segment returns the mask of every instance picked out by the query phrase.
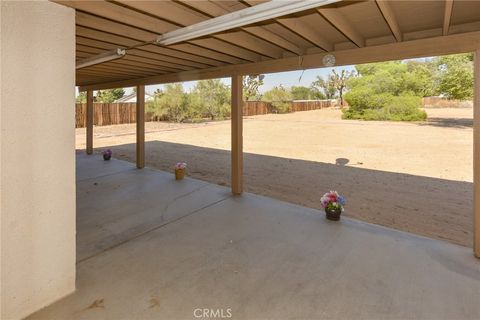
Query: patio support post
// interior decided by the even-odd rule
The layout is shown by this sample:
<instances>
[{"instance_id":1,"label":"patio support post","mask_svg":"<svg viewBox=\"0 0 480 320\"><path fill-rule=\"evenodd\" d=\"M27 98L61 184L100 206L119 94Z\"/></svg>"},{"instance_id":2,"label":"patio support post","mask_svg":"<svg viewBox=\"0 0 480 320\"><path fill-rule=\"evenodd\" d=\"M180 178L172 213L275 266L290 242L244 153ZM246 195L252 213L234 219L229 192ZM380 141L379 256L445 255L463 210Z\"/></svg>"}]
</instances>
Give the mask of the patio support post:
<instances>
[{"instance_id":1,"label":"patio support post","mask_svg":"<svg viewBox=\"0 0 480 320\"><path fill-rule=\"evenodd\" d=\"M94 120L93 99L93 90L87 90L86 107L86 153L90 155L91 154L93 153L93 124Z\"/></svg>"},{"instance_id":2,"label":"patio support post","mask_svg":"<svg viewBox=\"0 0 480 320\"><path fill-rule=\"evenodd\" d=\"M474 190L474 246L474 253L477 258L480 258L480 49L477 49L474 58L474 115L473 146L474 152L473 156Z\"/></svg>"},{"instance_id":3,"label":"patio support post","mask_svg":"<svg viewBox=\"0 0 480 320\"><path fill-rule=\"evenodd\" d=\"M243 191L243 75L232 75L231 92L231 165L231 183L232 193L235 195L240 195Z\"/></svg>"},{"instance_id":4,"label":"patio support post","mask_svg":"<svg viewBox=\"0 0 480 320\"><path fill-rule=\"evenodd\" d=\"M142 169L145 165L145 85L138 85L136 93L137 93L136 101L136 158L137 168Z\"/></svg>"}]
</instances>

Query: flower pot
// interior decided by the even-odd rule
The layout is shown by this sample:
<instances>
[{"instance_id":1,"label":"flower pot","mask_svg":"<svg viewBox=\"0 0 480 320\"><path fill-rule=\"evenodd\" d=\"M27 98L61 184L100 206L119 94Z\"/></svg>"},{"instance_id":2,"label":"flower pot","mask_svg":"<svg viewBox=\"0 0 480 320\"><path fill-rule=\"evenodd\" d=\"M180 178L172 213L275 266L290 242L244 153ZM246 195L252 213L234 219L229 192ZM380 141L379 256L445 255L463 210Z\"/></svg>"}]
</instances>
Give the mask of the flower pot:
<instances>
[{"instance_id":1,"label":"flower pot","mask_svg":"<svg viewBox=\"0 0 480 320\"><path fill-rule=\"evenodd\" d=\"M175 179L178 180L182 180L184 177L185 173L185 169L181 169L177 168L175 170Z\"/></svg>"},{"instance_id":2,"label":"flower pot","mask_svg":"<svg viewBox=\"0 0 480 320\"><path fill-rule=\"evenodd\" d=\"M105 154L103 154L103 158L106 162L107 161L111 159L111 155Z\"/></svg>"},{"instance_id":3,"label":"flower pot","mask_svg":"<svg viewBox=\"0 0 480 320\"><path fill-rule=\"evenodd\" d=\"M329 220L336 221L340 220L341 213L342 211L340 207L333 209L331 209L325 208L326 218Z\"/></svg>"}]
</instances>

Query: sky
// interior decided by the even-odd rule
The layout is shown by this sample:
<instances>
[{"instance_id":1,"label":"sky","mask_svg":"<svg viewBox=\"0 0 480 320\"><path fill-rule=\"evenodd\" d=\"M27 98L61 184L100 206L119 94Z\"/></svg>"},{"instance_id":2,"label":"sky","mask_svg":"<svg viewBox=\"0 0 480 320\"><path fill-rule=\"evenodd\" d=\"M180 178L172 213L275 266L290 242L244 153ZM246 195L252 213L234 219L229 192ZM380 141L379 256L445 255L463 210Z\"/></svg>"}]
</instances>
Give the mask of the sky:
<instances>
[{"instance_id":1,"label":"sky","mask_svg":"<svg viewBox=\"0 0 480 320\"><path fill-rule=\"evenodd\" d=\"M317 76L325 77L334 69L337 71L344 70L354 70L354 65L350 66L346 66L329 68L323 68L286 72L265 74L264 85L259 88L259 92L263 93L271 89L276 86L292 87L293 86L305 86L309 87L312 82L315 81ZM146 93L152 93L157 89L162 89L164 85L150 85L145 87ZM190 91L197 81L189 81L187 82L183 82L184 91ZM127 95L133 92L133 88L125 88L125 94ZM226 84L230 85L230 78L222 78L221 80Z\"/></svg>"}]
</instances>

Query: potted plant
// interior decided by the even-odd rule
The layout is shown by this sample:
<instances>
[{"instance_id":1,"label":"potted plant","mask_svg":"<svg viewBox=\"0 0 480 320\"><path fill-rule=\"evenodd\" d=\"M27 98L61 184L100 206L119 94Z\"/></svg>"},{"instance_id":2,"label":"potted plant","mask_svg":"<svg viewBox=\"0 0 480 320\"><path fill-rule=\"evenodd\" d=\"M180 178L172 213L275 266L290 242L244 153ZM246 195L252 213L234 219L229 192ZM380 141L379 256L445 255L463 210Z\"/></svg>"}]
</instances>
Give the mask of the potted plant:
<instances>
[{"instance_id":1,"label":"potted plant","mask_svg":"<svg viewBox=\"0 0 480 320\"><path fill-rule=\"evenodd\" d=\"M337 191L329 191L331 192L325 193L321 199L321 206L325 209L326 217L329 220L336 221L340 220L340 215L344 210L344 206L347 200L343 196L339 195Z\"/></svg>"},{"instance_id":2,"label":"potted plant","mask_svg":"<svg viewBox=\"0 0 480 320\"><path fill-rule=\"evenodd\" d=\"M108 149L106 151L105 149L102 153L103 157L103 159L106 161L110 160L112 155L112 150Z\"/></svg>"},{"instance_id":3,"label":"potted plant","mask_svg":"<svg viewBox=\"0 0 480 320\"><path fill-rule=\"evenodd\" d=\"M178 180L182 180L184 177L187 165L185 162L178 162L175 166L175 179Z\"/></svg>"}]
</instances>

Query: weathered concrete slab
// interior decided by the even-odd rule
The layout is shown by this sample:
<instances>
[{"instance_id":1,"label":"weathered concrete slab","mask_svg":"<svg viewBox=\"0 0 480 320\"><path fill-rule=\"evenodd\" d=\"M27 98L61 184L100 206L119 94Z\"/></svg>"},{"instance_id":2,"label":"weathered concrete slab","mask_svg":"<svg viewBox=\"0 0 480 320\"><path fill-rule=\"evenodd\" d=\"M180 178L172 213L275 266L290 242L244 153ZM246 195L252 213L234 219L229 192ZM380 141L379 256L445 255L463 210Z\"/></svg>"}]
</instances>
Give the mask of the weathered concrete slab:
<instances>
[{"instance_id":1,"label":"weathered concrete slab","mask_svg":"<svg viewBox=\"0 0 480 320\"><path fill-rule=\"evenodd\" d=\"M106 162L93 155L90 161L83 160L77 163L79 174L87 170L89 178L77 181L77 261L81 261L98 253L122 243L153 229L196 211L204 207L230 196L227 189L198 180L188 179L176 182L173 174L149 169L138 170L129 163L113 159ZM105 171L94 169L95 165L101 167Z\"/></svg>"},{"instance_id":2,"label":"weathered concrete slab","mask_svg":"<svg viewBox=\"0 0 480 320\"><path fill-rule=\"evenodd\" d=\"M76 293L33 315L28 319L194 319L194 309L199 308L231 310L234 319L480 319L480 261L474 258L470 249L344 218L338 223L326 221L323 214L318 211L251 194L240 197L227 197L200 209L205 204L199 201L199 210L79 263L77 267L77 289ZM155 183L132 181L149 179L156 173L123 176L122 172L117 177L120 188L116 192L122 197L135 190L125 191L123 180L146 187L137 191L139 195ZM216 192L217 188L229 190L216 186L212 189L202 188L192 192ZM109 202L111 211L125 212L113 202ZM113 174L104 188L113 188L115 179ZM78 229L78 233L92 232L86 224ZM188 190L194 190L199 183L188 179L185 183L194 185ZM81 202L88 202L93 198L85 197ZM207 194L191 200L197 202Z\"/></svg>"}]
</instances>

